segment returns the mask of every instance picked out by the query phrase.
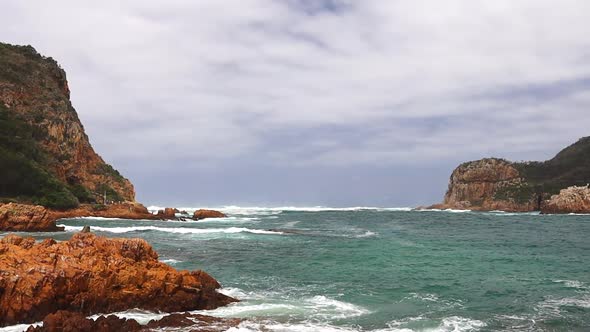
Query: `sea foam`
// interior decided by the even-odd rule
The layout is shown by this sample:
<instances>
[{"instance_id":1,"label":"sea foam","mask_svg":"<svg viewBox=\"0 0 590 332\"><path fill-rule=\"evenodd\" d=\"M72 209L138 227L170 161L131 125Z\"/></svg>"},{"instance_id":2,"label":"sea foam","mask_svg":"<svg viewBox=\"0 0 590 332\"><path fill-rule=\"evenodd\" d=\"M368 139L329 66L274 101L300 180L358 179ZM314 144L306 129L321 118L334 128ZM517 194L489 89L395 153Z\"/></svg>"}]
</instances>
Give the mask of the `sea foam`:
<instances>
[{"instance_id":1,"label":"sea foam","mask_svg":"<svg viewBox=\"0 0 590 332\"><path fill-rule=\"evenodd\" d=\"M246 233L270 235L283 235L283 232L254 229L240 227L218 228L178 228L168 227L146 226L116 227L109 227L91 226L91 230L95 231L117 233L117 234L141 231L155 231L180 234L206 234L223 233L227 234L238 233ZM78 226L58 225L64 227L67 232L78 232L82 230L83 226Z\"/></svg>"}]
</instances>

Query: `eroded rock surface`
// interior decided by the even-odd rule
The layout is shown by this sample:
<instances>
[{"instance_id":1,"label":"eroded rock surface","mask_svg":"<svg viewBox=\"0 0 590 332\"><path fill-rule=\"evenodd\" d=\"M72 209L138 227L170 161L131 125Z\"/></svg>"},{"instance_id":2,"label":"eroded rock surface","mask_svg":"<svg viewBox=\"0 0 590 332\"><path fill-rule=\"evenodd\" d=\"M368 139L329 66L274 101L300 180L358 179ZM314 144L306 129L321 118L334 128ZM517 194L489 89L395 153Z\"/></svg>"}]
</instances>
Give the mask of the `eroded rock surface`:
<instances>
[{"instance_id":1,"label":"eroded rock surface","mask_svg":"<svg viewBox=\"0 0 590 332\"><path fill-rule=\"evenodd\" d=\"M26 239L13 235L0 239L0 326L40 321L48 314L60 310L66 310L89 314L120 311L132 308L140 308L148 310L171 312L202 309L211 309L228 304L237 300L216 292L220 285L216 280L203 271L178 271L167 265L158 261L158 255L144 239L110 239L97 236L91 233L77 233L68 241L58 242L49 238L36 244L32 238Z\"/></svg>"},{"instance_id":2,"label":"eroded rock surface","mask_svg":"<svg viewBox=\"0 0 590 332\"><path fill-rule=\"evenodd\" d=\"M552 214L575 213L582 213L586 214L590 213L590 187L586 186L574 186L562 189L558 195L553 195L544 205L542 211L543 213Z\"/></svg>"},{"instance_id":3,"label":"eroded rock surface","mask_svg":"<svg viewBox=\"0 0 590 332\"><path fill-rule=\"evenodd\" d=\"M54 217L49 210L44 207L36 205L32 205L12 203L7 203L9 204L0 205L0 231L59 231L64 229L56 226Z\"/></svg>"}]
</instances>

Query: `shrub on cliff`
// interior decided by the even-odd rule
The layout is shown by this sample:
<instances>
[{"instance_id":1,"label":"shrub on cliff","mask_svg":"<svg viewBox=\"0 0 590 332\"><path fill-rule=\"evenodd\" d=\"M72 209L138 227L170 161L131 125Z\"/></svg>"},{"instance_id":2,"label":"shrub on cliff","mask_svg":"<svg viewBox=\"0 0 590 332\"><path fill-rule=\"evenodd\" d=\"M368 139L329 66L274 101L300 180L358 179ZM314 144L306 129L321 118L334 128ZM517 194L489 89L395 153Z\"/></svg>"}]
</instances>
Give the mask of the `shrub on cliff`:
<instances>
[{"instance_id":1,"label":"shrub on cliff","mask_svg":"<svg viewBox=\"0 0 590 332\"><path fill-rule=\"evenodd\" d=\"M52 208L64 209L78 206L79 202L66 186L47 170L46 159L33 137L35 132L32 127L15 117L11 117L5 106L0 102L0 171L0 197L15 198L20 201L29 201Z\"/></svg>"}]
</instances>

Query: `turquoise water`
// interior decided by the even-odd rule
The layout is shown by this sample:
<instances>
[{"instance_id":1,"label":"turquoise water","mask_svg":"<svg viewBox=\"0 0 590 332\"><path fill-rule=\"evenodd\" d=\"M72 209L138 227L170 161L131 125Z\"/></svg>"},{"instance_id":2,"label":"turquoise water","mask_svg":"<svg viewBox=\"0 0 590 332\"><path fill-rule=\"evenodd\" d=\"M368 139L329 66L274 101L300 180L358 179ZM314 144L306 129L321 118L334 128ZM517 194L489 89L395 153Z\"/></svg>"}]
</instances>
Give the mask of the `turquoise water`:
<instances>
[{"instance_id":1,"label":"turquoise water","mask_svg":"<svg viewBox=\"0 0 590 332\"><path fill-rule=\"evenodd\" d=\"M90 225L97 234L113 237L142 237L149 241L159 253L160 259L180 269L204 269L219 280L224 287L223 292L241 299L240 303L205 313L218 316L248 318L236 331L460 331L590 331L590 216L549 216L525 214L429 211L425 212L385 209L306 210L230 208L230 218L208 220L201 222L166 222L90 219L63 220L69 232L43 235L65 239L84 225ZM150 318L150 313L130 310L129 316Z\"/></svg>"}]
</instances>

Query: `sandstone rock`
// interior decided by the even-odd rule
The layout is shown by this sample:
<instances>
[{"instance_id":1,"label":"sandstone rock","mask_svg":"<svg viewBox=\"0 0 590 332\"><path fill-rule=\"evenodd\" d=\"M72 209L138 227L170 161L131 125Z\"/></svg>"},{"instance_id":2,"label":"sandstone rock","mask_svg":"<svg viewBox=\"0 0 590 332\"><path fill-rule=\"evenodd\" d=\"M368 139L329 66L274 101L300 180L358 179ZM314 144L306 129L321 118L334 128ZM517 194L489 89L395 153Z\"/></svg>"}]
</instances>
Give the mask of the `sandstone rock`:
<instances>
[{"instance_id":1,"label":"sandstone rock","mask_svg":"<svg viewBox=\"0 0 590 332\"><path fill-rule=\"evenodd\" d=\"M57 227L55 223L55 219L52 215L49 210L41 206L12 203L1 205L0 208L0 231L59 231L63 230L63 227Z\"/></svg>"},{"instance_id":2,"label":"sandstone rock","mask_svg":"<svg viewBox=\"0 0 590 332\"><path fill-rule=\"evenodd\" d=\"M543 206L542 213L551 214L578 213L590 213L590 187L586 186L573 186L565 189L562 189L558 195L553 195Z\"/></svg>"},{"instance_id":3,"label":"sandstone rock","mask_svg":"<svg viewBox=\"0 0 590 332\"><path fill-rule=\"evenodd\" d=\"M39 321L48 314L60 310L76 311L85 314L120 311L132 308L169 312L202 309L211 309L237 301L216 291L220 286L218 282L203 271L178 271L167 265L158 261L158 256L147 242L141 239L109 239L90 233L77 233L70 240L58 243L51 239L32 245L26 240L19 240L15 235L0 240L0 265L2 269L0 276L0 326Z\"/></svg>"},{"instance_id":4,"label":"sandstone rock","mask_svg":"<svg viewBox=\"0 0 590 332\"><path fill-rule=\"evenodd\" d=\"M498 194L504 189L509 187L516 188L525 184L517 169L513 165L512 163L502 159L490 158L465 163L456 168L451 175L448 188L442 204L438 204L428 207L438 209L460 209L483 210L523 211L532 211L538 209L538 202L537 197L533 196L523 202L514 200L512 197L500 198Z\"/></svg>"},{"instance_id":5,"label":"sandstone rock","mask_svg":"<svg viewBox=\"0 0 590 332\"><path fill-rule=\"evenodd\" d=\"M55 210L51 210L52 217L55 219L82 217L100 217L111 218L134 219L143 219L154 220L158 218L152 214L141 204L134 202L121 203L97 206L88 204L82 204L77 208L63 211Z\"/></svg>"},{"instance_id":6,"label":"sandstone rock","mask_svg":"<svg viewBox=\"0 0 590 332\"><path fill-rule=\"evenodd\" d=\"M193 220L198 220L208 218L222 218L227 217L224 213L220 212L221 211L202 209L198 209L200 210L195 211L193 215Z\"/></svg>"}]
</instances>

